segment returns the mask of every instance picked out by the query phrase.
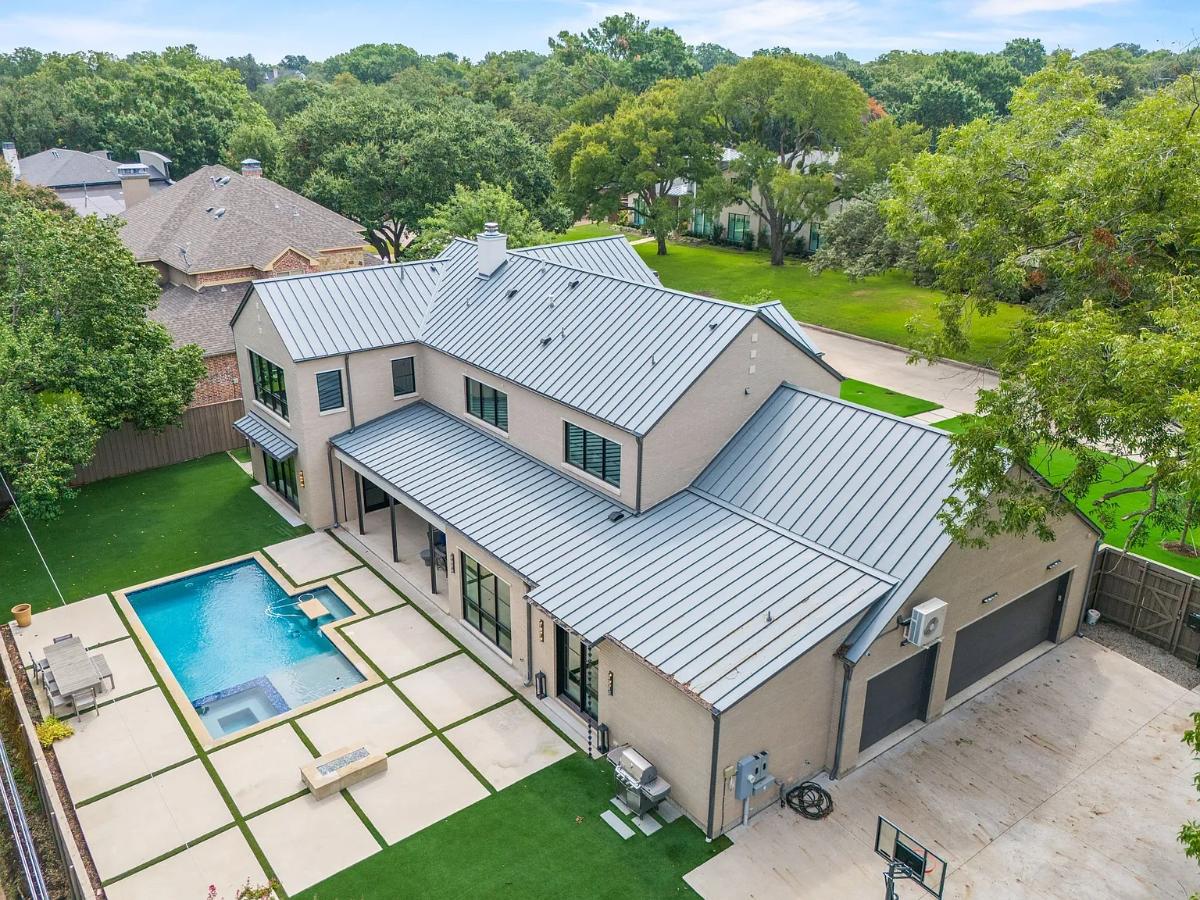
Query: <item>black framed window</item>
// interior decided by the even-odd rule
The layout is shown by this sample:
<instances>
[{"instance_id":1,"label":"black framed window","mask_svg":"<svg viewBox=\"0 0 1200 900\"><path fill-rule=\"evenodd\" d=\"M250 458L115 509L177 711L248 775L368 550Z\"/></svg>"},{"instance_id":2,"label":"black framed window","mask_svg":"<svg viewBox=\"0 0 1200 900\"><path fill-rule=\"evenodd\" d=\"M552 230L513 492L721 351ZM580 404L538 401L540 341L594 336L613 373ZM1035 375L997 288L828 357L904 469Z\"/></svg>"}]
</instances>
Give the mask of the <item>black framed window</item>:
<instances>
[{"instance_id":1,"label":"black framed window","mask_svg":"<svg viewBox=\"0 0 1200 900\"><path fill-rule=\"evenodd\" d=\"M391 360L391 367L393 394L398 397L416 392L414 357L405 357Z\"/></svg>"},{"instance_id":2,"label":"black framed window","mask_svg":"<svg viewBox=\"0 0 1200 900\"><path fill-rule=\"evenodd\" d=\"M263 453L267 485L278 493L294 508L299 509L295 459L294 455L283 462Z\"/></svg>"},{"instance_id":3,"label":"black framed window","mask_svg":"<svg viewBox=\"0 0 1200 900\"><path fill-rule=\"evenodd\" d=\"M598 719L599 688L598 662L591 648L577 635L560 626L556 626L556 647L557 691L559 695L592 719Z\"/></svg>"},{"instance_id":4,"label":"black framed window","mask_svg":"<svg viewBox=\"0 0 1200 900\"><path fill-rule=\"evenodd\" d=\"M508 431L508 409L507 394L467 377L465 383L467 411L472 415L504 431Z\"/></svg>"},{"instance_id":5,"label":"black framed window","mask_svg":"<svg viewBox=\"0 0 1200 900\"><path fill-rule=\"evenodd\" d=\"M511 654L511 616L508 585L464 552L460 551L462 587L464 602L464 619L507 654Z\"/></svg>"},{"instance_id":6,"label":"black framed window","mask_svg":"<svg viewBox=\"0 0 1200 900\"><path fill-rule=\"evenodd\" d=\"M248 351L255 399L260 403L286 420L288 417L288 407L284 374L281 368L253 351Z\"/></svg>"},{"instance_id":7,"label":"black framed window","mask_svg":"<svg viewBox=\"0 0 1200 900\"><path fill-rule=\"evenodd\" d=\"M331 370L315 374L319 405L319 410L323 412L341 409L345 406L344 399L341 370Z\"/></svg>"},{"instance_id":8,"label":"black framed window","mask_svg":"<svg viewBox=\"0 0 1200 900\"><path fill-rule=\"evenodd\" d=\"M620 487L620 466L621 448L619 444L604 438L569 422L564 422L565 441L565 458L568 463L581 469L615 487Z\"/></svg>"}]
</instances>

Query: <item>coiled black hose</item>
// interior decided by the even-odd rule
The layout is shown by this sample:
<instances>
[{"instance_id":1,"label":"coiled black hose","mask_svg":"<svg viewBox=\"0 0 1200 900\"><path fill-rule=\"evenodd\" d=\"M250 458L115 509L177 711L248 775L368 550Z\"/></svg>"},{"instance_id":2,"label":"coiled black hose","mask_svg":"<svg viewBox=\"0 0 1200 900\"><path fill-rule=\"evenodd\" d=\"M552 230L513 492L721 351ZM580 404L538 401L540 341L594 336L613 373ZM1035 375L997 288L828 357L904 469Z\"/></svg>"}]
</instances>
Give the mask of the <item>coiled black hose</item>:
<instances>
[{"instance_id":1,"label":"coiled black hose","mask_svg":"<svg viewBox=\"0 0 1200 900\"><path fill-rule=\"evenodd\" d=\"M830 793L813 781L806 781L787 791L781 799L793 810L806 818L816 820L824 818L832 812L833 802Z\"/></svg>"}]
</instances>

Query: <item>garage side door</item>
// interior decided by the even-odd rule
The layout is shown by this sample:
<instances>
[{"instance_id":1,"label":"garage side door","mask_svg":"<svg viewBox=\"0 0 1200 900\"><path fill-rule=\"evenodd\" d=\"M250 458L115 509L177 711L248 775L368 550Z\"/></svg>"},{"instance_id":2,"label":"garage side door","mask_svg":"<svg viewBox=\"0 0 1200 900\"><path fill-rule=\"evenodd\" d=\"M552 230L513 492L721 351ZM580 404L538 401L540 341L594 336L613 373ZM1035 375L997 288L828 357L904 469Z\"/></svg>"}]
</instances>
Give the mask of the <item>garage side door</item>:
<instances>
[{"instance_id":1,"label":"garage side door","mask_svg":"<svg viewBox=\"0 0 1200 900\"><path fill-rule=\"evenodd\" d=\"M1065 575L1011 602L957 632L946 697L952 697L1015 658L1046 640L1052 640L1056 631L1069 576Z\"/></svg>"},{"instance_id":2,"label":"garage side door","mask_svg":"<svg viewBox=\"0 0 1200 900\"><path fill-rule=\"evenodd\" d=\"M871 678L867 683L865 706L859 749L863 750L916 719L924 719L927 712L936 648L931 648L922 651L905 661Z\"/></svg>"}]
</instances>

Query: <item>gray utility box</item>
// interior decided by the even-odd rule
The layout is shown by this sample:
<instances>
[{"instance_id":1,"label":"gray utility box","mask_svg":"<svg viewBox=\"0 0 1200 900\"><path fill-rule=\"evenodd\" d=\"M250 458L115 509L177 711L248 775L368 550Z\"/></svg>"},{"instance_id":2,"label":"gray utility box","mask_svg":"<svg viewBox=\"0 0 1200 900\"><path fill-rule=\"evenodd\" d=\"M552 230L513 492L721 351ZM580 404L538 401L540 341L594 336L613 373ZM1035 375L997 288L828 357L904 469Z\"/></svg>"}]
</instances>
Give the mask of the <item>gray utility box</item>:
<instances>
[{"instance_id":1,"label":"gray utility box","mask_svg":"<svg viewBox=\"0 0 1200 900\"><path fill-rule=\"evenodd\" d=\"M746 800L763 792L775 783L775 778L768 773L769 754L766 750L738 759L735 772L735 798L741 800Z\"/></svg>"}]
</instances>

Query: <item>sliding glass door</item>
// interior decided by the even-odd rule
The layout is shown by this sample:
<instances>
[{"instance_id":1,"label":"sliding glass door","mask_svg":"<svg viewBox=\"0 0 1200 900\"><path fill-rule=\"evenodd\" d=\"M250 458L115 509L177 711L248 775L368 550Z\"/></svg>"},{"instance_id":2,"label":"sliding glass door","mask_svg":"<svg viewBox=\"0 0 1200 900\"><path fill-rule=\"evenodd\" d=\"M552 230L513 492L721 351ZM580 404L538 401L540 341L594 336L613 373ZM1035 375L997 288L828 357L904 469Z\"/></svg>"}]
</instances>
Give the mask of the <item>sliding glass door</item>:
<instances>
[{"instance_id":1,"label":"sliding glass door","mask_svg":"<svg viewBox=\"0 0 1200 900\"><path fill-rule=\"evenodd\" d=\"M511 655L511 632L509 586L468 555L461 552L462 587L464 602L464 619L507 655Z\"/></svg>"},{"instance_id":2,"label":"sliding glass door","mask_svg":"<svg viewBox=\"0 0 1200 900\"><path fill-rule=\"evenodd\" d=\"M279 461L265 453L263 455L267 485L281 495L289 504L298 509L298 494L295 461L295 456L290 457L286 460Z\"/></svg>"}]
</instances>

